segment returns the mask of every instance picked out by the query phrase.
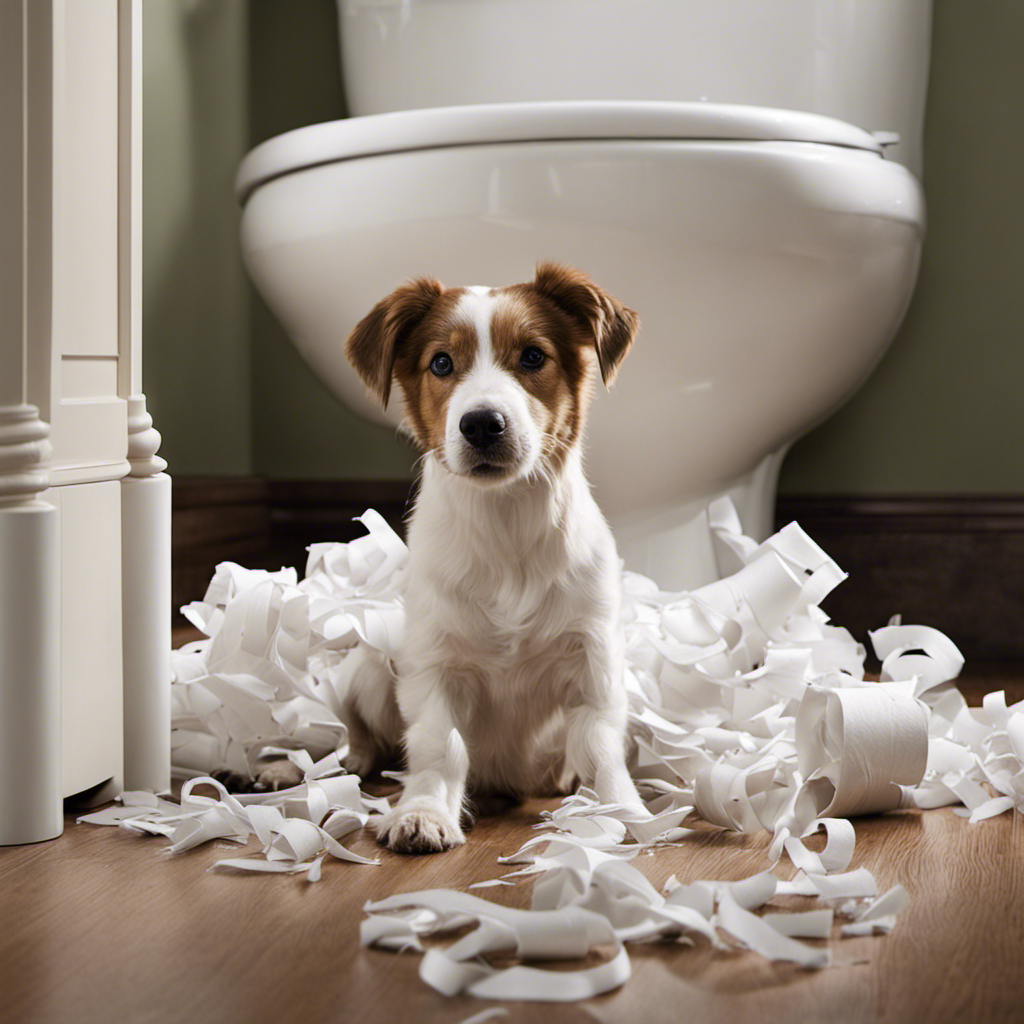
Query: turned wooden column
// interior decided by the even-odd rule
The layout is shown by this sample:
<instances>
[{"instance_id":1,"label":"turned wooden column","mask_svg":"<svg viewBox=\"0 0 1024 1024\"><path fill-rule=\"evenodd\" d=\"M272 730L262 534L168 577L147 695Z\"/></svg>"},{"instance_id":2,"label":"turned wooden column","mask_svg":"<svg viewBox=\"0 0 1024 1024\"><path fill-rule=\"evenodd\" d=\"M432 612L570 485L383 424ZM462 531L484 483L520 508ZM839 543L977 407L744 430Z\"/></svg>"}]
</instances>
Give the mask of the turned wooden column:
<instances>
[{"instance_id":1,"label":"turned wooden column","mask_svg":"<svg viewBox=\"0 0 1024 1024\"><path fill-rule=\"evenodd\" d=\"M60 835L64 826L62 804L59 527L56 507L38 497L48 486L49 429L32 404L0 405L0 585L0 845L43 841Z\"/></svg>"},{"instance_id":2,"label":"turned wooden column","mask_svg":"<svg viewBox=\"0 0 1024 1024\"><path fill-rule=\"evenodd\" d=\"M124 694L124 788L168 791L170 783L171 513L171 479L164 471L167 463L156 455L161 440L146 409L144 394L128 398L128 458L131 468L121 485L123 678Z\"/></svg>"}]
</instances>

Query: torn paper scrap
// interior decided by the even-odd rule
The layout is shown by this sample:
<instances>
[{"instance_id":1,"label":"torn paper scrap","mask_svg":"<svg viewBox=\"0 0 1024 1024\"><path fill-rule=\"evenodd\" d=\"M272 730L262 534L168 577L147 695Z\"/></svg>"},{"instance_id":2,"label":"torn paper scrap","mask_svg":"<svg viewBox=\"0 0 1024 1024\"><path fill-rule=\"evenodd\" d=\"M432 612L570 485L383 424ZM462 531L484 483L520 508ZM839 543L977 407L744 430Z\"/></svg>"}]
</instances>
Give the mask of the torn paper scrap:
<instances>
[{"instance_id":1,"label":"torn paper scrap","mask_svg":"<svg viewBox=\"0 0 1024 1024\"><path fill-rule=\"evenodd\" d=\"M478 887L533 881L532 909L513 919L460 899L431 907L415 903L372 910L362 925L363 942L389 949L423 951L422 936L477 922L469 942L425 952L423 976L437 990L494 996L531 990L551 998L583 997L620 985L630 972L626 942L656 941L723 943L722 934L764 955L816 968L827 962L827 948L808 943L828 937L834 913L850 916L842 934L878 933L891 927L906 898L897 887L879 897L876 879L862 867L852 870L855 836L849 817L907 806L961 804L972 822L1024 806L1024 702L1009 706L1003 694L990 694L982 708L968 708L954 683L964 661L952 641L930 627L891 623L870 635L883 669L879 683L864 678L865 648L820 610L819 601L845 578L841 568L795 523L760 544L743 535L735 509L724 499L707 510L718 556L730 575L689 593L669 593L636 573L623 572L631 769L651 814L642 818L581 789L544 818L535 836L498 862L519 867ZM260 842L261 856L225 858L215 868L320 876L325 857L367 864L339 842L388 806L360 792L358 779L341 771L349 744L341 712L352 678L368 671L390 686L392 658L403 640L406 547L376 511L361 516L368 534L348 544L313 544L302 581L293 568L271 573L223 562L202 599L183 611L207 636L173 653L173 758L180 775L202 777L219 768L252 775L264 758L286 756L303 772L304 784L287 793L202 798L187 786L180 806L147 794L123 794L122 805L80 819L166 836L175 852L215 839ZM673 863L684 877L659 894L637 866L641 850L665 856L689 835L693 815L727 829L771 833L766 869L788 859L798 871L791 881L766 870L738 883L685 878L685 855ZM529 957L559 949L577 957L601 937L608 960L587 972L548 972L524 965L498 971L475 958L492 949ZM817 908L792 914L772 907L771 900L788 893L813 897ZM570 909L561 926L527 924Z\"/></svg>"},{"instance_id":2,"label":"torn paper scrap","mask_svg":"<svg viewBox=\"0 0 1024 1024\"><path fill-rule=\"evenodd\" d=\"M175 855L217 838L245 844L254 836L262 845L262 856L217 860L210 871L238 870L262 873L305 873L308 881L319 881L324 856L359 864L375 864L379 862L353 852L337 840L366 825L371 812L379 812L387 802L361 794L357 777L349 775L332 776L318 775L324 765L311 763L306 781L293 789L276 793L232 795L213 777L196 777L183 784L180 805L145 793L124 793L118 798L121 804L81 817L78 821L119 826L128 830L165 835L171 841L165 851ZM194 792L201 785L211 786L218 794L214 798Z\"/></svg>"},{"instance_id":3,"label":"torn paper scrap","mask_svg":"<svg viewBox=\"0 0 1024 1024\"><path fill-rule=\"evenodd\" d=\"M828 950L809 946L772 927L770 923L739 906L729 891L725 891L719 902L717 921L720 926L749 948L770 959L791 961L810 968L818 968L827 965L829 958Z\"/></svg>"},{"instance_id":4,"label":"torn paper scrap","mask_svg":"<svg viewBox=\"0 0 1024 1024\"><path fill-rule=\"evenodd\" d=\"M842 926L841 933L843 937L887 933L895 926L897 914L905 907L907 900L907 892L898 884L854 914L853 921Z\"/></svg>"},{"instance_id":5,"label":"torn paper scrap","mask_svg":"<svg viewBox=\"0 0 1024 1024\"><path fill-rule=\"evenodd\" d=\"M605 916L573 905L557 911L524 911L501 906L471 895L448 890L428 890L417 893L403 894L366 904L366 913L377 916L392 910L404 911L411 907L429 910L433 916L413 924L405 917L412 935L442 933L475 920L478 928L445 949L430 948L421 962L420 975L429 985L446 995L469 994L477 997L539 1001L572 1001L591 997L619 987L630 975L629 958ZM573 971L552 971L520 965L499 969L479 959L490 953L511 953L523 960L578 959L600 946L608 946L613 956L600 966ZM393 938L380 924L360 932L363 943Z\"/></svg>"}]
</instances>

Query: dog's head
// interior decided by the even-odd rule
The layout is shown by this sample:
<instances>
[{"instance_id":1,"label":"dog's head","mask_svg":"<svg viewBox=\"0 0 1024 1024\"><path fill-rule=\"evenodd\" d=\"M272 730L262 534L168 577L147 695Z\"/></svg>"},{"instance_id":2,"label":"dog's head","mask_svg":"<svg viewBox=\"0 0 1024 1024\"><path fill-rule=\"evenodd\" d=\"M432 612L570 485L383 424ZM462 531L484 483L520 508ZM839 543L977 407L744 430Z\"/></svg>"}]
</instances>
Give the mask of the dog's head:
<instances>
[{"instance_id":1,"label":"dog's head","mask_svg":"<svg viewBox=\"0 0 1024 1024\"><path fill-rule=\"evenodd\" d=\"M593 379L599 371L606 385L611 383L638 330L639 318L579 271L551 263L541 263L532 282L497 288L445 288L435 280L419 279L406 284L378 303L353 331L345 346L346 355L372 393L386 406L394 376L403 392L409 429L422 449L432 453L449 472L489 485L511 482L542 468L557 469L581 439Z\"/></svg>"}]
</instances>

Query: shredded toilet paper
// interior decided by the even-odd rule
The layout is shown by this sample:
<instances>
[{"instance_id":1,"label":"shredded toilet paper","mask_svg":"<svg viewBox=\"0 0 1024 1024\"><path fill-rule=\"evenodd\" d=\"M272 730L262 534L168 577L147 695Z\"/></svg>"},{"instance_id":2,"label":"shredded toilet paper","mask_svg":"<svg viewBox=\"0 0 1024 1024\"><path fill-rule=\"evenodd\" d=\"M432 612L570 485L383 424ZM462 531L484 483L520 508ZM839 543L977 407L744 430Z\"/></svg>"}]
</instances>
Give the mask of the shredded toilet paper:
<instances>
[{"instance_id":1,"label":"shredded toilet paper","mask_svg":"<svg viewBox=\"0 0 1024 1024\"><path fill-rule=\"evenodd\" d=\"M587 998L621 985L631 973L626 943L657 940L739 947L815 970L831 963L829 937L889 932L907 899L901 886L882 893L867 869L849 870L856 841L851 816L900 808L961 804L971 823L1024 805L1024 702L1007 707L1003 692L986 697L982 708L969 709L954 683L964 660L950 639L932 628L892 623L870 635L882 668L879 682L864 679L865 650L845 629L830 624L818 603L846 577L830 557L793 523L760 545L743 535L734 507L724 499L707 511L725 578L689 593L664 593L650 579L624 571L632 771L649 813L641 818L583 788L542 818L537 835L500 861L517 869L470 887L480 889L534 879L531 910L514 910L465 892L434 890L396 895L366 904L360 935L365 946L422 952L421 977L446 995L557 1001ZM173 653L173 762L186 781L180 805L146 793L124 793L120 805L79 820L168 836L172 854L216 838L244 843L256 835L263 855L218 861L213 869L301 873L316 882L325 858L370 864L338 842L388 805L361 792L358 777L343 773L348 738L339 713L350 682L358 672L388 673L403 630L402 581L407 548L378 512L359 517L369 533L349 544L314 544L302 582L292 568L273 573L220 564L204 598L182 610L208 637ZM660 893L633 863L639 851L679 845L695 815L725 829L772 834L765 871L739 882L671 879ZM208 774L221 767L252 776L264 759L288 756L304 775L303 784L285 792L232 796ZM487 956L528 960L600 958L600 963L573 971L492 965ZM793 914L772 907L771 900L789 894L816 898L817 908ZM447 946L420 942L471 924L475 929ZM798 870L791 880L774 873L784 857ZM825 847L815 851L805 841L823 830ZM196 794L200 782L215 787L217 798Z\"/></svg>"},{"instance_id":2,"label":"shredded toilet paper","mask_svg":"<svg viewBox=\"0 0 1024 1024\"><path fill-rule=\"evenodd\" d=\"M179 806L147 792L124 792L119 798L120 804L79 818L80 822L108 825L116 824L131 831L168 836L167 853L179 853L216 838L246 844L255 835L263 845L263 859L231 858L217 861L210 870L234 869L263 872L305 873L310 881L319 880L321 864L327 854L339 860L363 864L378 863L346 849L338 840L364 826L372 812L382 813L388 809L387 799L368 797L359 790L359 777L342 773L335 753L314 764L305 752L289 752L306 774L302 785L279 793L232 795L214 778L199 776L184 783ZM218 793L217 799L193 793L198 784L211 785Z\"/></svg>"}]
</instances>

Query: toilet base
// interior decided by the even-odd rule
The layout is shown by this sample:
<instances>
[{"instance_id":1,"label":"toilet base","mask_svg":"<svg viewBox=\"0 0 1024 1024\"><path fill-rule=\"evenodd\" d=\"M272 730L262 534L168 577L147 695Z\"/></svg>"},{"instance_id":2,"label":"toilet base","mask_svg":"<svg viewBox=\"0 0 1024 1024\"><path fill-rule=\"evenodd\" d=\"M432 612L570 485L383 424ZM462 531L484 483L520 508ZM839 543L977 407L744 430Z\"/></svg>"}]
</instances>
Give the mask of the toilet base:
<instances>
[{"instance_id":1,"label":"toilet base","mask_svg":"<svg viewBox=\"0 0 1024 1024\"><path fill-rule=\"evenodd\" d=\"M610 522L625 568L651 578L663 591L691 590L717 580L736 567L720 566L716 555L706 509L716 499L729 496L736 508L745 534L761 542L773 532L775 503L779 472L789 444L763 459L753 470L720 491L677 506L649 509L611 518Z\"/></svg>"}]
</instances>

